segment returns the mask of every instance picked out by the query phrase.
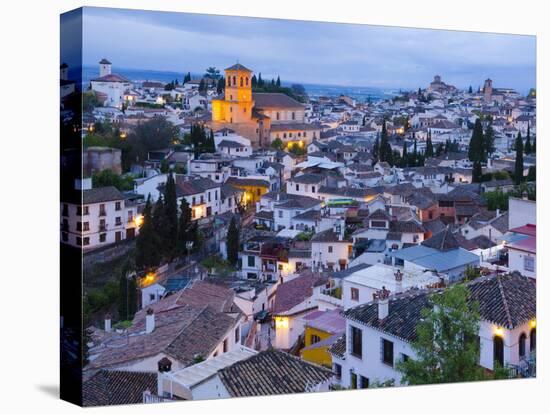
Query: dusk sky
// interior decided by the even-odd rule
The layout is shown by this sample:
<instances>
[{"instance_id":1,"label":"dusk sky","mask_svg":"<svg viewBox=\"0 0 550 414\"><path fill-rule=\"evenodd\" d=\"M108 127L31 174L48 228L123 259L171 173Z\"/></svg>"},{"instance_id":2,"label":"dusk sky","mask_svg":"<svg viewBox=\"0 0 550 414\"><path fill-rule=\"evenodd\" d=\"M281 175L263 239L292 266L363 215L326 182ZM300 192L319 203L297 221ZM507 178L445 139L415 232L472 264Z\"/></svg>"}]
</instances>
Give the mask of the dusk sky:
<instances>
[{"instance_id":1,"label":"dusk sky","mask_svg":"<svg viewBox=\"0 0 550 414\"><path fill-rule=\"evenodd\" d=\"M535 85L536 41L534 36L510 35L329 23L201 15L177 13L94 8L84 8L84 65L95 65L104 56L113 63L113 72L120 68L144 69L200 73L209 65L222 69L238 61L266 78L281 76L282 81L349 86L369 86L387 88L409 88L426 87L435 74L440 74L445 81L461 88L478 87L488 77L492 78L494 87L512 87L523 93Z\"/></svg>"}]
</instances>

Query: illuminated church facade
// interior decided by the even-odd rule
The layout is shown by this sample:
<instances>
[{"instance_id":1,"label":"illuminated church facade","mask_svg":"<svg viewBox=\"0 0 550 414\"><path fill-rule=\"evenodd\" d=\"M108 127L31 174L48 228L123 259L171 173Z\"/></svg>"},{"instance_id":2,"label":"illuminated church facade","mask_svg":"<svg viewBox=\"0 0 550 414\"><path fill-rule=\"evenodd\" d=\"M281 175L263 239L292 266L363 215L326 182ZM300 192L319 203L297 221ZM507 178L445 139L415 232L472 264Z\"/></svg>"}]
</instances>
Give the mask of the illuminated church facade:
<instances>
[{"instance_id":1,"label":"illuminated church facade","mask_svg":"<svg viewBox=\"0 0 550 414\"><path fill-rule=\"evenodd\" d=\"M216 131L225 128L231 129L240 135L249 139L255 148L267 147L274 139L279 138L288 146L297 145L306 147L313 139L319 138L321 130L320 125L305 123L305 105L282 93L258 93L252 92L252 71L241 64L237 63L225 70L225 91L223 96L212 100L212 119L209 126Z\"/></svg>"}]
</instances>

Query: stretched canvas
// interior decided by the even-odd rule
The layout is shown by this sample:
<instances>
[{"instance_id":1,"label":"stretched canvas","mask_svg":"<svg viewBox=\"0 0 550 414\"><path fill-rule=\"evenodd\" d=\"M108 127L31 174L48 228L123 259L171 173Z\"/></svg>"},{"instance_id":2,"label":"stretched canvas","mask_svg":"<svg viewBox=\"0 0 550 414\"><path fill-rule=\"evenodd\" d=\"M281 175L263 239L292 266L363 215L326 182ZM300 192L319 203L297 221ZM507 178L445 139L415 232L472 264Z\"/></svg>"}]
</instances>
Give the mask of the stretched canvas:
<instances>
[{"instance_id":1,"label":"stretched canvas","mask_svg":"<svg viewBox=\"0 0 550 414\"><path fill-rule=\"evenodd\" d=\"M536 377L536 61L534 36L196 14L84 7L61 15L60 112L61 398L83 406L152 403L433 384Z\"/></svg>"}]
</instances>

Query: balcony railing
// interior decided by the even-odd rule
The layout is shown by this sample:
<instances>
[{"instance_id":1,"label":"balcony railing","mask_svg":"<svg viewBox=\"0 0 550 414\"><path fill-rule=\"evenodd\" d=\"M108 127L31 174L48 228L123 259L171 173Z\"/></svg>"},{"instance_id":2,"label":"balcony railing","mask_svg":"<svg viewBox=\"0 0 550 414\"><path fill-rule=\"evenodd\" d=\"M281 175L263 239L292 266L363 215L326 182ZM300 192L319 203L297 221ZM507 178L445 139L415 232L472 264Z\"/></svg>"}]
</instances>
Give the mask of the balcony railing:
<instances>
[{"instance_id":1,"label":"balcony railing","mask_svg":"<svg viewBox=\"0 0 550 414\"><path fill-rule=\"evenodd\" d=\"M536 376L536 351L533 351L524 357L520 359L517 365L512 364L508 364L507 367L509 374L509 378L515 378L519 377L528 378Z\"/></svg>"}]
</instances>

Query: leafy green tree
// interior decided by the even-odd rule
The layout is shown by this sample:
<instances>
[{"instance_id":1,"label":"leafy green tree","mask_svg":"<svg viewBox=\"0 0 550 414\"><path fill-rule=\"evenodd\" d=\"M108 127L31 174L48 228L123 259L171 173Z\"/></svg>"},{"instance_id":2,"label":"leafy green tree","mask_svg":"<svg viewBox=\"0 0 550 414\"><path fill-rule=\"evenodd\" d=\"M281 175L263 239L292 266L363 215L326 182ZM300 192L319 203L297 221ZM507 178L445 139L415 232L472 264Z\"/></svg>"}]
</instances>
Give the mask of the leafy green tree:
<instances>
[{"instance_id":1,"label":"leafy green tree","mask_svg":"<svg viewBox=\"0 0 550 414\"><path fill-rule=\"evenodd\" d=\"M283 141L279 138L275 138L271 143L271 147L278 150L282 150L284 146Z\"/></svg>"},{"instance_id":2,"label":"leafy green tree","mask_svg":"<svg viewBox=\"0 0 550 414\"><path fill-rule=\"evenodd\" d=\"M96 95L94 91L87 91L82 94L82 107L83 111L88 112L89 112L93 111L95 107L99 106L99 102Z\"/></svg>"},{"instance_id":3,"label":"leafy green tree","mask_svg":"<svg viewBox=\"0 0 550 414\"><path fill-rule=\"evenodd\" d=\"M160 262L159 244L160 242L158 235L155 230L153 222L152 206L150 197L149 195L143 213L143 218L139 233L136 240L136 265L138 269L146 269L156 267Z\"/></svg>"},{"instance_id":4,"label":"leafy green tree","mask_svg":"<svg viewBox=\"0 0 550 414\"><path fill-rule=\"evenodd\" d=\"M426 308L422 312L423 317L416 327L416 338L411 347L417 356L397 364L397 370L403 374L402 381L410 385L448 383L479 380L483 378L483 369L478 365L479 347L477 340L479 325L478 303L468 304L468 291L464 285L455 285L438 294L432 294L430 301L430 308Z\"/></svg>"},{"instance_id":5,"label":"leafy green tree","mask_svg":"<svg viewBox=\"0 0 550 414\"><path fill-rule=\"evenodd\" d=\"M487 209L491 211L495 211L498 209L504 211L508 211L508 204L509 194L502 191L501 189L497 188L496 190L484 193L483 195L487 203Z\"/></svg>"},{"instance_id":6,"label":"leafy green tree","mask_svg":"<svg viewBox=\"0 0 550 414\"><path fill-rule=\"evenodd\" d=\"M208 67L206 70L205 76L203 77L210 79L215 80L215 81L219 79L221 75L220 76L220 71L214 67Z\"/></svg>"},{"instance_id":7,"label":"leafy green tree","mask_svg":"<svg viewBox=\"0 0 550 414\"><path fill-rule=\"evenodd\" d=\"M235 266L238 260L239 242L239 230L236 223L235 217L233 216L230 222L227 235L227 259L231 265Z\"/></svg>"},{"instance_id":8,"label":"leafy green tree","mask_svg":"<svg viewBox=\"0 0 550 414\"><path fill-rule=\"evenodd\" d=\"M520 132L518 134L515 145L516 154L514 174L514 182L517 186L522 182L524 177L523 174L524 167L523 154L524 150L523 149L523 140Z\"/></svg>"},{"instance_id":9,"label":"leafy green tree","mask_svg":"<svg viewBox=\"0 0 550 414\"><path fill-rule=\"evenodd\" d=\"M109 169L107 169L100 172L92 174L92 184L94 188L112 186L116 187L119 191L130 191L134 189L133 177L129 176L122 176L116 173Z\"/></svg>"}]
</instances>

